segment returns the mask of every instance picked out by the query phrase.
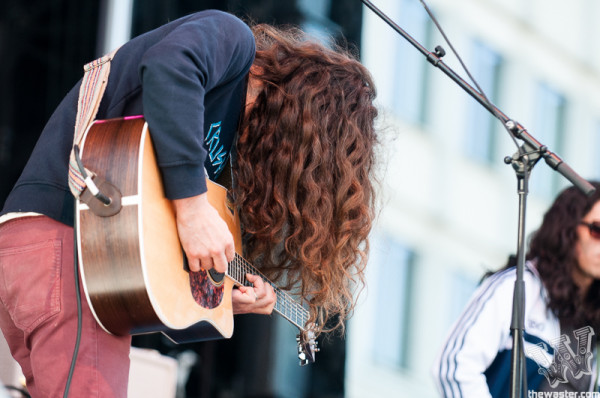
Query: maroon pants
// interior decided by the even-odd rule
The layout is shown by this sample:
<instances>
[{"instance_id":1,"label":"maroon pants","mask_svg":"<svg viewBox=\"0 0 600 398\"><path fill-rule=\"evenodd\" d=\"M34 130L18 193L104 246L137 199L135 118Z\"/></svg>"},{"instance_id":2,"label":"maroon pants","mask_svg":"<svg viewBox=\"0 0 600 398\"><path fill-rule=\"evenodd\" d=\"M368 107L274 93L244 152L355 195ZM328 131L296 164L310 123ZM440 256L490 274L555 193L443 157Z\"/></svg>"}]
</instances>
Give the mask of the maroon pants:
<instances>
[{"instance_id":1,"label":"maroon pants","mask_svg":"<svg viewBox=\"0 0 600 398\"><path fill-rule=\"evenodd\" d=\"M14 358L18 361L26 378L27 387L32 397L62 397L66 384L77 335L77 305L75 292L73 250L73 229L44 216L13 219L0 225L0 326ZM119 337L108 334L97 324L91 312L81 286L82 312L82 333L79 351L69 393L73 397L126 397L129 366L130 337Z\"/></svg>"}]
</instances>

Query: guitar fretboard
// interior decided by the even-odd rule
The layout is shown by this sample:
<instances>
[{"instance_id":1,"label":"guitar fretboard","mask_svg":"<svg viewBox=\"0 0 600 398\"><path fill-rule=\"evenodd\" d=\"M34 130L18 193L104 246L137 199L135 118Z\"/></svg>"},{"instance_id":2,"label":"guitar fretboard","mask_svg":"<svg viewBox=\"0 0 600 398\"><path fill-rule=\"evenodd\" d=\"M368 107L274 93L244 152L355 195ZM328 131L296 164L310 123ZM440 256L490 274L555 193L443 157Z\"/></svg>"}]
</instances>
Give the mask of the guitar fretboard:
<instances>
[{"instance_id":1,"label":"guitar fretboard","mask_svg":"<svg viewBox=\"0 0 600 398\"><path fill-rule=\"evenodd\" d=\"M259 271L255 267L242 257L236 253L232 262L230 262L227 275L239 285L252 286L252 284L247 281L246 276L248 273L260 276L264 282L272 286L276 294L276 302L274 310L304 332L309 316L308 311L288 294L282 290L269 280Z\"/></svg>"}]
</instances>

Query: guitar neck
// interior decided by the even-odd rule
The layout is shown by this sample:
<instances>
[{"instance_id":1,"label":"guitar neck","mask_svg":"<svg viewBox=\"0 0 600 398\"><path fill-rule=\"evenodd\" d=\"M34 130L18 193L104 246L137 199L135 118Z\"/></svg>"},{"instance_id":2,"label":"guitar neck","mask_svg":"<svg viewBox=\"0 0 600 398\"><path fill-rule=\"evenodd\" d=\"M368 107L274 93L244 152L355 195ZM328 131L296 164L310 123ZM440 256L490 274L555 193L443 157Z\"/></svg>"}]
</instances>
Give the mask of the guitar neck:
<instances>
[{"instance_id":1,"label":"guitar neck","mask_svg":"<svg viewBox=\"0 0 600 398\"><path fill-rule=\"evenodd\" d=\"M308 311L288 294L282 290L269 280L257 269L245 259L236 253L233 261L229 265L227 276L233 280L237 285L252 286L252 284L247 281L246 276L248 273L260 276L264 282L272 286L276 294L276 302L274 310L304 332L309 316Z\"/></svg>"}]
</instances>

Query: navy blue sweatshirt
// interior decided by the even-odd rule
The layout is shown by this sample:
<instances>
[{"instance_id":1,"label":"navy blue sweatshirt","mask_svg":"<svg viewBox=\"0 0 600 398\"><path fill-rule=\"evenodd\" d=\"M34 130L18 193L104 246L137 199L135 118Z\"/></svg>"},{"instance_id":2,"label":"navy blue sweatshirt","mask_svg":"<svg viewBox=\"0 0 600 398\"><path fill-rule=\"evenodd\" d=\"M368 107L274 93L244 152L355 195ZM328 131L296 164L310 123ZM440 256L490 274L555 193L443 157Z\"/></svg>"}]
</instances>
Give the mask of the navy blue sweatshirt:
<instances>
[{"instance_id":1,"label":"navy blue sweatshirt","mask_svg":"<svg viewBox=\"0 0 600 398\"><path fill-rule=\"evenodd\" d=\"M205 167L211 179L216 178L226 163L233 143L241 112L244 106L248 71L254 59L255 51L254 37L248 26L234 16L223 12L211 10L186 16L133 39L120 48L113 59L107 86L96 119L106 119L124 116L144 115L149 125L167 198L176 199L194 196L206 192ZM68 225L73 225L74 199L68 188L68 159L72 147L80 81L73 87L54 112L44 129L23 172L7 199L1 214L12 212L38 212Z\"/></svg>"}]
</instances>

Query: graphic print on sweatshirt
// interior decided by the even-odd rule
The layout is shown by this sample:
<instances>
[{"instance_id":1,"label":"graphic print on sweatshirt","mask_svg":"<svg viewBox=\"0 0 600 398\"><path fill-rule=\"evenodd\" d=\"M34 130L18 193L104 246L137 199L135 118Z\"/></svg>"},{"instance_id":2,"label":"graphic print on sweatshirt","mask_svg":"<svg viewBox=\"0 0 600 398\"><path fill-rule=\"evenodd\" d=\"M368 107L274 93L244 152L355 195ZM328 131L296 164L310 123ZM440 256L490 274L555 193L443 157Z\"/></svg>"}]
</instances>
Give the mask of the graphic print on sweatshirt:
<instances>
[{"instance_id":1,"label":"graphic print on sweatshirt","mask_svg":"<svg viewBox=\"0 0 600 398\"><path fill-rule=\"evenodd\" d=\"M220 141L221 125L221 121L211 124L205 138L205 143L208 148L208 158L212 167L214 168L214 174L217 175L221 172L225 165L228 156L228 152L224 148Z\"/></svg>"}]
</instances>

